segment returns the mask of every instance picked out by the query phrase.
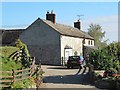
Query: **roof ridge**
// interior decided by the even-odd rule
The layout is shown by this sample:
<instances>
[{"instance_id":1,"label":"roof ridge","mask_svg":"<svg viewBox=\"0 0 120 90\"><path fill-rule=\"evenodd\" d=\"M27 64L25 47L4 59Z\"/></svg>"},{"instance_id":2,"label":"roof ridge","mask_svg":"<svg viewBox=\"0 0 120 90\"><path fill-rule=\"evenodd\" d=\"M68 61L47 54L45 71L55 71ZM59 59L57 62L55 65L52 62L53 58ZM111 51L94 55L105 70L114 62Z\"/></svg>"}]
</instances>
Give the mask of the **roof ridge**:
<instances>
[{"instance_id":1,"label":"roof ridge","mask_svg":"<svg viewBox=\"0 0 120 90\"><path fill-rule=\"evenodd\" d=\"M85 35L85 37L90 39L94 39L94 38L90 36L90 35L83 31L69 25L59 23L55 23L55 24L52 22L48 20L42 19L41 20L54 29L61 34L75 37L83 38Z\"/></svg>"}]
</instances>

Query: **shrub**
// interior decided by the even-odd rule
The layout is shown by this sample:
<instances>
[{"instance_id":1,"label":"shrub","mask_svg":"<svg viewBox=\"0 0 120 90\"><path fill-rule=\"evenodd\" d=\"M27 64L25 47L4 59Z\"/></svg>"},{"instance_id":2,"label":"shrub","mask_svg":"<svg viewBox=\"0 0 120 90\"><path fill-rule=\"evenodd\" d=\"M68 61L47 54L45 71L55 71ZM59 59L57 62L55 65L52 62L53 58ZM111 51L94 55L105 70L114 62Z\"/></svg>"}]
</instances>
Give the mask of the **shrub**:
<instances>
[{"instance_id":1,"label":"shrub","mask_svg":"<svg viewBox=\"0 0 120 90\"><path fill-rule=\"evenodd\" d=\"M29 52L26 45L19 39L16 41L16 47L17 47L22 51L21 55L22 53L21 59L22 60L20 60L23 66L25 67L29 67L31 62L32 61L28 60L30 56ZM19 61L19 60L18 59L18 61Z\"/></svg>"},{"instance_id":2,"label":"shrub","mask_svg":"<svg viewBox=\"0 0 120 90\"><path fill-rule=\"evenodd\" d=\"M35 87L32 87L36 85L33 78L29 78L27 79L26 79L19 81L16 82L11 85L11 88L15 88L17 90L17 88L22 88L20 89L27 88L33 88Z\"/></svg>"},{"instance_id":3,"label":"shrub","mask_svg":"<svg viewBox=\"0 0 120 90\"><path fill-rule=\"evenodd\" d=\"M28 59L28 58L30 55L28 51L27 46L23 43L21 42L23 41L17 40L16 47L9 46L1 47L0 48L2 51L1 53L0 51L0 65L2 69L2 71L12 71L12 69L17 70L23 68L29 67L31 63ZM34 81L33 77L31 78L25 79L21 81L17 81L14 83L7 83L7 84L11 84L11 88L12 88L12 90L16 89L14 90L19 90L23 88L34 88L36 87L32 87L36 85ZM21 55L16 51L21 51L19 50L23 50L23 52ZM11 77L11 74L6 74L0 73L4 76L8 76L10 75ZM17 58L18 56L19 60L15 58ZM8 89L9 90L10 88Z\"/></svg>"},{"instance_id":4,"label":"shrub","mask_svg":"<svg viewBox=\"0 0 120 90\"><path fill-rule=\"evenodd\" d=\"M95 73L95 79L94 77L95 81L102 79L102 77L99 73Z\"/></svg>"},{"instance_id":5,"label":"shrub","mask_svg":"<svg viewBox=\"0 0 120 90\"><path fill-rule=\"evenodd\" d=\"M111 70L109 69L113 70L113 68L115 72L115 70L119 71L120 69L120 42L118 43L113 43L109 45L108 46L101 49L95 50L94 52L90 53L90 59L92 64L94 65L95 69L100 69Z\"/></svg>"},{"instance_id":6,"label":"shrub","mask_svg":"<svg viewBox=\"0 0 120 90\"><path fill-rule=\"evenodd\" d=\"M74 56L77 56L78 54L78 52L76 50L74 53Z\"/></svg>"},{"instance_id":7,"label":"shrub","mask_svg":"<svg viewBox=\"0 0 120 90\"><path fill-rule=\"evenodd\" d=\"M27 48L27 45L23 43L19 38L16 42L16 47L20 48L18 49L23 49L25 53L27 56L28 58L30 56L29 52Z\"/></svg>"}]
</instances>

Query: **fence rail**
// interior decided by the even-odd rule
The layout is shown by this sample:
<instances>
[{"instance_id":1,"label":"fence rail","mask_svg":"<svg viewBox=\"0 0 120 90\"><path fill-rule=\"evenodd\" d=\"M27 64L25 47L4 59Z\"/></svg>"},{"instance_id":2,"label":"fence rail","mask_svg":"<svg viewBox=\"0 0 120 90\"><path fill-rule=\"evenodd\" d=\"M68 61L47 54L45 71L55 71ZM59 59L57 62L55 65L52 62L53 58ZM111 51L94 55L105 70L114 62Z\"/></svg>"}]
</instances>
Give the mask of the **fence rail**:
<instances>
[{"instance_id":1,"label":"fence rail","mask_svg":"<svg viewBox=\"0 0 120 90\"><path fill-rule=\"evenodd\" d=\"M11 85L8 83L13 83L17 81L23 80L27 78L30 78L35 72L36 65L35 64L35 57L33 60L32 66L31 64L30 68L27 68L19 70L13 70L13 69L10 71L0 71L0 74L4 73L5 74L12 74L8 76L4 76L0 75L0 86L1 88L5 87L9 87ZM40 72L38 69L37 73ZM40 70L41 70L41 69L40 68ZM7 84L8 84L8 85L7 86Z\"/></svg>"},{"instance_id":2,"label":"fence rail","mask_svg":"<svg viewBox=\"0 0 120 90\"><path fill-rule=\"evenodd\" d=\"M11 85L6 85L7 83L13 83L17 81L23 80L27 78L30 78L31 75L32 77L31 72L31 68L28 68L20 70L4 71L0 71L5 73L8 74L8 72L12 74L8 76L0 76L1 80L0 81L0 87L8 87ZM6 83L6 84L5 84L5 83Z\"/></svg>"}]
</instances>

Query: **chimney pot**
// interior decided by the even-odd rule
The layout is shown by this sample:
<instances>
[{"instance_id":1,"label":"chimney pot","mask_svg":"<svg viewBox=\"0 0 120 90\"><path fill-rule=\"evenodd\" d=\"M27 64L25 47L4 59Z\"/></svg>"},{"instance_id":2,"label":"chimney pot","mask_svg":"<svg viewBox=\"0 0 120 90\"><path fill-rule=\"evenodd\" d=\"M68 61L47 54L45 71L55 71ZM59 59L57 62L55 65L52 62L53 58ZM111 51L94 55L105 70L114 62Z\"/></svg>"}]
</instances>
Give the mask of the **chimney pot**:
<instances>
[{"instance_id":1,"label":"chimney pot","mask_svg":"<svg viewBox=\"0 0 120 90\"><path fill-rule=\"evenodd\" d=\"M49 14L49 11L47 11L47 14Z\"/></svg>"},{"instance_id":2,"label":"chimney pot","mask_svg":"<svg viewBox=\"0 0 120 90\"><path fill-rule=\"evenodd\" d=\"M51 10L51 14L53 14L53 10Z\"/></svg>"}]
</instances>

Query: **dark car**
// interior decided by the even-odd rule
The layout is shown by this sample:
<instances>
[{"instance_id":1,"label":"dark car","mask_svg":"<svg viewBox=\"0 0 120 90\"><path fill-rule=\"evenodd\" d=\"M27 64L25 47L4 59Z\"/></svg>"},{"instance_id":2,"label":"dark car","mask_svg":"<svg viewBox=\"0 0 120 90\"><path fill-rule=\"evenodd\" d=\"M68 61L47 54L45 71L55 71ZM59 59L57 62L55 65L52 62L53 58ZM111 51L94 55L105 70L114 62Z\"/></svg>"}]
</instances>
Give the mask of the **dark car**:
<instances>
[{"instance_id":1,"label":"dark car","mask_svg":"<svg viewBox=\"0 0 120 90\"><path fill-rule=\"evenodd\" d=\"M80 67L83 63L84 60L82 56L69 56L69 58L67 62L67 68L71 68L70 67L72 68L76 67Z\"/></svg>"}]
</instances>

